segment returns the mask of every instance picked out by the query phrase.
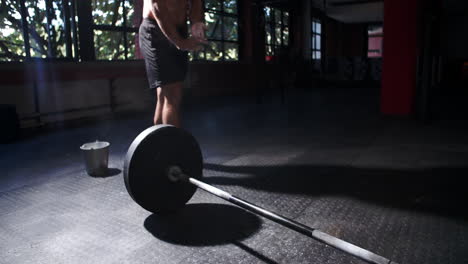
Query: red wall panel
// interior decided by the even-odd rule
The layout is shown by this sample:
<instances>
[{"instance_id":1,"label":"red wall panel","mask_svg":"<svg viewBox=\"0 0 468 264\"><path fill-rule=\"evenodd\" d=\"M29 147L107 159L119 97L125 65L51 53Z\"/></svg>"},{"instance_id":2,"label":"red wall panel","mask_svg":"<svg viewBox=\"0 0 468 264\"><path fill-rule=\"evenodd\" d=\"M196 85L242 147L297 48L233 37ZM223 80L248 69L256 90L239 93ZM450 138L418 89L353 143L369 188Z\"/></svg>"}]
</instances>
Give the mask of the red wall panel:
<instances>
[{"instance_id":1,"label":"red wall panel","mask_svg":"<svg viewBox=\"0 0 468 264\"><path fill-rule=\"evenodd\" d=\"M381 101L381 110L383 114L400 115L407 115L411 114L413 105L416 83L416 72L418 49L418 0L385 0L384 5L384 30L382 82Z\"/></svg>"}]
</instances>

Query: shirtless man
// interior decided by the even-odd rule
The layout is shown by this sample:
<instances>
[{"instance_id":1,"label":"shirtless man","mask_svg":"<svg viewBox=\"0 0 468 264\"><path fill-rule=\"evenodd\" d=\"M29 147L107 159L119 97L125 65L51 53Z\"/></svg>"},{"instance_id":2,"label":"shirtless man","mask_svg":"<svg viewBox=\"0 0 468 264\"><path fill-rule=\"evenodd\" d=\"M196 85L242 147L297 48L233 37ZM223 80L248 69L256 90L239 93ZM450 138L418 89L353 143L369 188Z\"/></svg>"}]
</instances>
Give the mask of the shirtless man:
<instances>
[{"instance_id":1,"label":"shirtless man","mask_svg":"<svg viewBox=\"0 0 468 264\"><path fill-rule=\"evenodd\" d=\"M202 0L144 0L143 15L143 21L139 29L139 41L141 51L145 60L146 71L151 89L156 89L157 102L153 120L154 124L170 124L180 128L181 125L179 109L182 96L183 82L187 73L188 61L188 51L199 50L206 44L205 33L206 28L204 24ZM191 29L191 36L188 35L187 24L187 19L190 19Z\"/></svg>"}]
</instances>

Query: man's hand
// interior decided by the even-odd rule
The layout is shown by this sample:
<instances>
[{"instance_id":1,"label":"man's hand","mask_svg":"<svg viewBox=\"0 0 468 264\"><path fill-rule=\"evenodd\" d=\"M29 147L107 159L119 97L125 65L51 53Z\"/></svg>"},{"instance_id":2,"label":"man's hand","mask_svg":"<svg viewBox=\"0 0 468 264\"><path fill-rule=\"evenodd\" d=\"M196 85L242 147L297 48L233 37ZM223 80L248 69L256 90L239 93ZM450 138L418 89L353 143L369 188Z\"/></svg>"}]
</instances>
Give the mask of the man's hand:
<instances>
[{"instance_id":1,"label":"man's hand","mask_svg":"<svg viewBox=\"0 0 468 264\"><path fill-rule=\"evenodd\" d=\"M191 25L191 36L196 38L199 39L206 41L205 32L207 29L206 25L202 22L198 22L196 23Z\"/></svg>"},{"instance_id":2,"label":"man's hand","mask_svg":"<svg viewBox=\"0 0 468 264\"><path fill-rule=\"evenodd\" d=\"M186 51L199 51L203 49L203 46L208 44L208 42L204 39L196 38L192 36L182 41L181 42L177 47L178 49Z\"/></svg>"}]
</instances>

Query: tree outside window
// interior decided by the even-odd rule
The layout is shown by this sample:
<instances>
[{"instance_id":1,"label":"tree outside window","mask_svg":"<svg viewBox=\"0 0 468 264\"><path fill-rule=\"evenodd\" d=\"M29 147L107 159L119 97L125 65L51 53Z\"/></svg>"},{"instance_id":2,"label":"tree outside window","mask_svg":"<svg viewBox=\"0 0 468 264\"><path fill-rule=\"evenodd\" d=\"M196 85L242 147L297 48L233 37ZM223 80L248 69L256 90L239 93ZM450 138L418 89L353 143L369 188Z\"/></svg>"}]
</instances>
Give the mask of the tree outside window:
<instances>
[{"instance_id":1,"label":"tree outside window","mask_svg":"<svg viewBox=\"0 0 468 264\"><path fill-rule=\"evenodd\" d=\"M94 27L94 43L96 59L99 60L121 60L136 59L135 40L138 32L139 22L134 20L134 0L92 0L93 11L92 12Z\"/></svg>"},{"instance_id":2,"label":"tree outside window","mask_svg":"<svg viewBox=\"0 0 468 264\"><path fill-rule=\"evenodd\" d=\"M207 30L206 35L209 43L201 52L192 52L190 55L191 60L223 61L235 61L239 60L239 49L237 0L205 0L205 22L207 26Z\"/></svg>"},{"instance_id":3,"label":"tree outside window","mask_svg":"<svg viewBox=\"0 0 468 264\"><path fill-rule=\"evenodd\" d=\"M264 7L265 25L265 30L266 60L268 61L278 54L281 49L289 45L289 13L276 8L268 7Z\"/></svg>"},{"instance_id":4,"label":"tree outside window","mask_svg":"<svg viewBox=\"0 0 468 264\"><path fill-rule=\"evenodd\" d=\"M32 58L76 58L77 54L76 50L77 44L76 28L74 2L69 0L1 0L0 5L0 61L22 61Z\"/></svg>"},{"instance_id":5,"label":"tree outside window","mask_svg":"<svg viewBox=\"0 0 468 264\"><path fill-rule=\"evenodd\" d=\"M79 59L77 28L76 3L83 0L0 0L0 61L22 61L32 58L58 58ZM140 22L136 19L134 6L136 0L91 0L95 56L97 60L119 60L136 59L136 39ZM235 61L239 59L238 14L236 0L205 0L205 20L208 28L207 37L210 43L203 51L191 54L194 59L214 61Z\"/></svg>"}]
</instances>

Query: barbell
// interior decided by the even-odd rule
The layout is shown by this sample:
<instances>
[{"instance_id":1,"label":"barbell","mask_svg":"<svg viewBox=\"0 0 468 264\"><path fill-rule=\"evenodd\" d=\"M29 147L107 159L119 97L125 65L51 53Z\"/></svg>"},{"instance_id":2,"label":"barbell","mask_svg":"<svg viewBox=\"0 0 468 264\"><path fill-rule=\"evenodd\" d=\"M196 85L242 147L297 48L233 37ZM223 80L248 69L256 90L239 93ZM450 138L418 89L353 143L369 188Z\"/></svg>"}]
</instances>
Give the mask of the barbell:
<instances>
[{"instance_id":1,"label":"barbell","mask_svg":"<svg viewBox=\"0 0 468 264\"><path fill-rule=\"evenodd\" d=\"M124 163L124 180L127 191L135 202L145 209L155 214L162 214L176 211L180 209L189 201L196 191L197 187L240 207L246 210L264 217L307 236L355 256L370 263L381 264L397 264L382 256L311 227L305 225L265 209L201 181L203 168L203 159L201 150L197 141L190 133L183 129L168 125L156 125L146 129L137 136L131 144L126 155Z\"/></svg>"}]
</instances>

